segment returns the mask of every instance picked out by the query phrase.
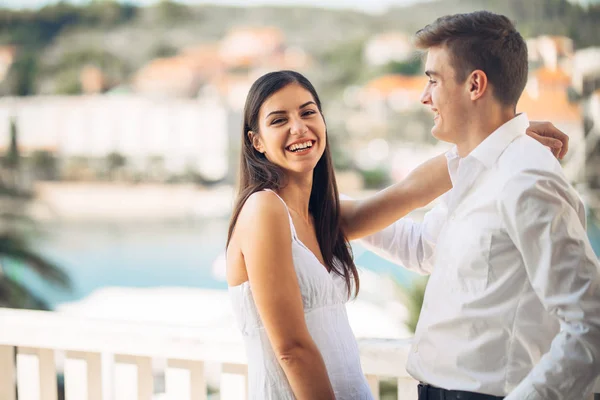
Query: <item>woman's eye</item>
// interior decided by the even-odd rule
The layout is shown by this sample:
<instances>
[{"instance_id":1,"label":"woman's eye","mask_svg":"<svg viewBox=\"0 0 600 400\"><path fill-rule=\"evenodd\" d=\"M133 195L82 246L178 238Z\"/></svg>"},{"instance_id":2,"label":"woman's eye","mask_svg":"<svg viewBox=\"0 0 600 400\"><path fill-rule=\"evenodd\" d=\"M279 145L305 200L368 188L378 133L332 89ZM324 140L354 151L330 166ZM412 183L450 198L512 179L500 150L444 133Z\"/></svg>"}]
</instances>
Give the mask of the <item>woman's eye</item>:
<instances>
[{"instance_id":1,"label":"woman's eye","mask_svg":"<svg viewBox=\"0 0 600 400\"><path fill-rule=\"evenodd\" d=\"M274 119L271 123L271 125L278 124L284 121L284 119L280 118L276 119Z\"/></svg>"},{"instance_id":2,"label":"woman's eye","mask_svg":"<svg viewBox=\"0 0 600 400\"><path fill-rule=\"evenodd\" d=\"M306 116L312 115L315 114L315 111L311 110L306 111L303 115Z\"/></svg>"}]
</instances>

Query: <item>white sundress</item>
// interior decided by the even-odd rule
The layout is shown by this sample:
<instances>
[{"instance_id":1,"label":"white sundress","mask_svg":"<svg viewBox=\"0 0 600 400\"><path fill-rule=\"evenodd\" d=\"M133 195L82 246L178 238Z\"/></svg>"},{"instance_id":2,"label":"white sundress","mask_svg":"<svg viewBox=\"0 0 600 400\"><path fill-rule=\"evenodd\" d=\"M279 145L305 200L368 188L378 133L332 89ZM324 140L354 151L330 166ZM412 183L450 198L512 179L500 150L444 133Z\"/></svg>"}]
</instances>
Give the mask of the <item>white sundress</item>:
<instances>
[{"instance_id":1,"label":"white sundress","mask_svg":"<svg viewBox=\"0 0 600 400\"><path fill-rule=\"evenodd\" d=\"M362 371L357 342L349 324L345 304L348 296L344 280L334 273L329 273L312 252L298 239L291 216L288 212L292 237L292 250L293 260L301 293L307 327L322 356L337 400L373 400L372 394ZM228 288L236 320L244 338L248 361L248 387L250 400L295 400L292 390L272 348L254 303L250 282L245 282L240 285Z\"/></svg>"}]
</instances>

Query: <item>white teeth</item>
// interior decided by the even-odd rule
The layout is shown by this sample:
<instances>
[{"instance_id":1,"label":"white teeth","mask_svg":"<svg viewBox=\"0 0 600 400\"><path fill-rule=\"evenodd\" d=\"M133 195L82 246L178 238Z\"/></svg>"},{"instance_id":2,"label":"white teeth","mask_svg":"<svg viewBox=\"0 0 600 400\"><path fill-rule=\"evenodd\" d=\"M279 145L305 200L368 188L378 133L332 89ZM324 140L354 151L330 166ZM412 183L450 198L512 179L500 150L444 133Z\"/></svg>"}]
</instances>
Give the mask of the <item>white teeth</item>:
<instances>
[{"instance_id":1,"label":"white teeth","mask_svg":"<svg viewBox=\"0 0 600 400\"><path fill-rule=\"evenodd\" d=\"M291 151L295 151L301 149L312 147L312 143L311 141L307 141L307 142L296 144L289 146L289 150Z\"/></svg>"}]
</instances>

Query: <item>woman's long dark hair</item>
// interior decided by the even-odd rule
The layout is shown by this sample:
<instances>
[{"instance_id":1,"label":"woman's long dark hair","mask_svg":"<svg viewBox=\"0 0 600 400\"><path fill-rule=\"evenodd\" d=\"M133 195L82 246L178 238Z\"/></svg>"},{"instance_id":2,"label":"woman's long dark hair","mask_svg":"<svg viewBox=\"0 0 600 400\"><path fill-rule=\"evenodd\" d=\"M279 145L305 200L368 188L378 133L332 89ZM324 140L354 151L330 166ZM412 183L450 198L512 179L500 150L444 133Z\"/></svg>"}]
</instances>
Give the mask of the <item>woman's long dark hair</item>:
<instances>
[{"instance_id":1,"label":"woman's long dark hair","mask_svg":"<svg viewBox=\"0 0 600 400\"><path fill-rule=\"evenodd\" d=\"M264 102L275 93L290 84L298 84L311 93L320 112L322 113L321 102L315 89L308 79L296 71L278 71L266 74L255 81L250 90L245 103L238 192L229 227L227 245L229 245L240 211L247 200L252 194L266 189L277 191L287 184L284 171L278 166L272 163L261 153L254 148L248 135L248 131L259 132L259 111ZM312 188L309 204L309 211L312 215L316 225L316 235L325 264L331 270L345 279L349 296L357 294L359 289L359 278L349 245L341 229L339 195L335 178L328 137L327 135L325 151L314 170Z\"/></svg>"}]
</instances>

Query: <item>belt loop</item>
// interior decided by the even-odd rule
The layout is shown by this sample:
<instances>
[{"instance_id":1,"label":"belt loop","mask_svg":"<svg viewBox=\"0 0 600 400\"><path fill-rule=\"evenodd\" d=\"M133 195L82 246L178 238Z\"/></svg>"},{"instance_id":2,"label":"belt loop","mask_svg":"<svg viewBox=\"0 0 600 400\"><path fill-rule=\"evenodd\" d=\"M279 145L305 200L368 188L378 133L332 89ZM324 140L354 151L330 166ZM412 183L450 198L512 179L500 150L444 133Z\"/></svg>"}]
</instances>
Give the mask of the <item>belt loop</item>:
<instances>
[{"instance_id":1,"label":"belt loop","mask_svg":"<svg viewBox=\"0 0 600 400\"><path fill-rule=\"evenodd\" d=\"M418 400L429 400L428 397L428 393L427 386L421 383L419 383L418 386Z\"/></svg>"}]
</instances>

